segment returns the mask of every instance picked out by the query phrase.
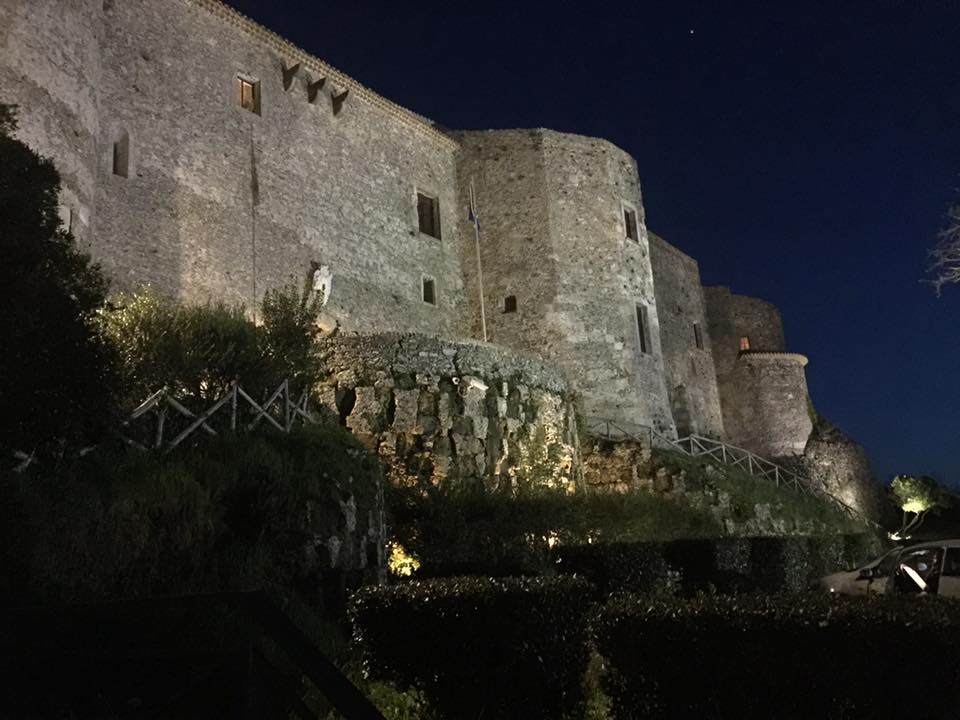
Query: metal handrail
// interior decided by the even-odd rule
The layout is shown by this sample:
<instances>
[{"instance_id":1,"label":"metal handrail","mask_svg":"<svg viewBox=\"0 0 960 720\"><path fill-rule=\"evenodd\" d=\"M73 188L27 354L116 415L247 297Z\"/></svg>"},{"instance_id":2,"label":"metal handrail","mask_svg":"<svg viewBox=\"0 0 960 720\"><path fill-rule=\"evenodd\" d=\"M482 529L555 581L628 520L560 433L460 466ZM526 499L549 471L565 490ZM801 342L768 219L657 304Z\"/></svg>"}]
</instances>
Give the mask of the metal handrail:
<instances>
[{"instance_id":1,"label":"metal handrail","mask_svg":"<svg viewBox=\"0 0 960 720\"><path fill-rule=\"evenodd\" d=\"M587 432L611 441L630 440L653 447L657 443L665 449L678 451L690 457L708 456L724 465L741 469L751 476L772 479L777 487L790 486L797 490L829 501L848 516L878 529L884 529L880 525L828 491L818 486L811 479L748 450L722 441L691 433L686 436L674 439L667 437L649 426L638 424L639 432L626 429L611 419L594 417L587 420ZM598 433L598 424L604 429Z\"/></svg>"}]
</instances>

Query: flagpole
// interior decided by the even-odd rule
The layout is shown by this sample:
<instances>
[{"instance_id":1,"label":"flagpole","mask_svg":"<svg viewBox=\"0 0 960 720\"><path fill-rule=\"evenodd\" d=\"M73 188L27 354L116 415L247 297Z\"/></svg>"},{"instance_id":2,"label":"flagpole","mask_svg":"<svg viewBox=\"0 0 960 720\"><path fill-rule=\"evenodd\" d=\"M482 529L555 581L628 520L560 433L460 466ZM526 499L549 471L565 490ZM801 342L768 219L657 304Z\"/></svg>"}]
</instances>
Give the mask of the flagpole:
<instances>
[{"instance_id":1,"label":"flagpole","mask_svg":"<svg viewBox=\"0 0 960 720\"><path fill-rule=\"evenodd\" d=\"M488 341L485 313L484 292L483 276L480 249L480 234L473 177L470 178L470 206L475 232L475 244L477 259L478 280L479 286L481 319L483 338L484 343Z\"/></svg>"}]
</instances>

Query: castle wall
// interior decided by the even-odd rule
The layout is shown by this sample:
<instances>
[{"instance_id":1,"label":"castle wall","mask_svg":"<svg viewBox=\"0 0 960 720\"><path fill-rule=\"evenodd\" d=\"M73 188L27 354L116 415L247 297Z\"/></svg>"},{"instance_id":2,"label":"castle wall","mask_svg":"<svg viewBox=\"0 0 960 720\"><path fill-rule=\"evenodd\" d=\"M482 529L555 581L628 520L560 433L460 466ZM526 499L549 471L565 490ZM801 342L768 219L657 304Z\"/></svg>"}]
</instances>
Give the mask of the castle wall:
<instances>
[{"instance_id":1,"label":"castle wall","mask_svg":"<svg viewBox=\"0 0 960 720\"><path fill-rule=\"evenodd\" d=\"M722 417L705 304L698 266L694 260L653 233L647 232L654 279L654 286L659 319L665 378L673 416L680 436L692 433L719 438L724 436Z\"/></svg>"},{"instance_id":2,"label":"castle wall","mask_svg":"<svg viewBox=\"0 0 960 720\"><path fill-rule=\"evenodd\" d=\"M807 360L804 356L790 353L747 352L741 355L732 371L724 375L719 381L720 394L723 399L724 425L731 442L763 456L775 458L802 455L813 427L808 404L808 392L804 370Z\"/></svg>"},{"instance_id":3,"label":"castle wall","mask_svg":"<svg viewBox=\"0 0 960 720\"><path fill-rule=\"evenodd\" d=\"M418 335L385 334L381 335L340 335L320 341L325 376L314 389L325 407L380 456L393 483L426 488L444 486L513 489L534 484L572 489L579 483L579 452L573 396L563 375L534 356L476 343L456 343Z\"/></svg>"},{"instance_id":4,"label":"castle wall","mask_svg":"<svg viewBox=\"0 0 960 720\"><path fill-rule=\"evenodd\" d=\"M162 293L190 301L220 299L254 306L267 288L292 281L301 284L312 262L328 266L333 277L326 321L350 329L372 331L399 329L446 335L460 334L463 299L456 218L455 142L434 130L425 120L391 104L217 2L205 0L46 3L42 7L56 33L34 38L36 3L19 0L5 3L3 12L16 20L5 44L4 64L26 73L24 65L38 61L55 89L79 79L76 99L53 97L36 119L32 104L24 103L25 141L37 135L31 128L49 123L47 107L63 107L64 124L72 113L82 130L83 162L51 146L59 164L83 166L75 173L92 199L91 249L120 290L149 284ZM437 197L442 240L418 232L417 191ZM259 115L240 106L236 87L238 75L259 83ZM113 144L125 135L129 140L128 177L113 174ZM436 305L422 301L423 275L435 280ZM13 78L18 94L28 94L39 78L30 70L32 80ZM308 101L307 82L327 77L313 104ZM302 63L285 91L283 68ZM331 95L350 91L336 115Z\"/></svg>"},{"instance_id":5,"label":"castle wall","mask_svg":"<svg viewBox=\"0 0 960 720\"><path fill-rule=\"evenodd\" d=\"M627 429L650 425L667 434L675 433L664 381L657 310L637 172L633 158L604 140L542 130L466 132L460 137L464 152L460 174L462 203L469 176L475 180L481 217L484 272L491 342L536 351L575 378L588 416L610 418ZM626 239L624 204L636 214L638 238ZM465 242L464 270L467 285L476 288L469 243ZM638 329L638 305L645 307L646 351L641 351ZM500 313L504 296L516 289L517 313ZM460 231L466 238L468 223Z\"/></svg>"},{"instance_id":6,"label":"castle wall","mask_svg":"<svg viewBox=\"0 0 960 720\"><path fill-rule=\"evenodd\" d=\"M18 105L18 138L42 155L53 158L61 177L61 217L64 225L73 230L82 247L89 236L89 226L94 211L97 179L97 145L100 132L99 107L97 91L101 76L99 46L102 30L99 11L100 2L93 0L33 0L29 2L6 1L0 3L0 102Z\"/></svg>"},{"instance_id":7,"label":"castle wall","mask_svg":"<svg viewBox=\"0 0 960 720\"><path fill-rule=\"evenodd\" d=\"M728 372L733 368L740 353L740 340L745 337L749 339L749 350L768 352L785 352L785 346L783 326L779 311L773 304L757 298L732 294L728 287L704 287L710 336L712 341L714 359L718 375Z\"/></svg>"}]
</instances>

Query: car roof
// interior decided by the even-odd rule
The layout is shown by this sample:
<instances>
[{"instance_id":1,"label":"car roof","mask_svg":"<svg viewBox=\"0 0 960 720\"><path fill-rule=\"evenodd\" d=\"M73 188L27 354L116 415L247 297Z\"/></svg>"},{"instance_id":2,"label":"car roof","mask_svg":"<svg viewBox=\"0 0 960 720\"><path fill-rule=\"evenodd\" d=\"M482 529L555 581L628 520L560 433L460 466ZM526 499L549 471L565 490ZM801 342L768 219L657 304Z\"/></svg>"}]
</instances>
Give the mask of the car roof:
<instances>
[{"instance_id":1,"label":"car roof","mask_svg":"<svg viewBox=\"0 0 960 720\"><path fill-rule=\"evenodd\" d=\"M942 547L960 547L960 539L945 539L943 540L936 540L904 546L903 549L908 550L929 548Z\"/></svg>"}]
</instances>

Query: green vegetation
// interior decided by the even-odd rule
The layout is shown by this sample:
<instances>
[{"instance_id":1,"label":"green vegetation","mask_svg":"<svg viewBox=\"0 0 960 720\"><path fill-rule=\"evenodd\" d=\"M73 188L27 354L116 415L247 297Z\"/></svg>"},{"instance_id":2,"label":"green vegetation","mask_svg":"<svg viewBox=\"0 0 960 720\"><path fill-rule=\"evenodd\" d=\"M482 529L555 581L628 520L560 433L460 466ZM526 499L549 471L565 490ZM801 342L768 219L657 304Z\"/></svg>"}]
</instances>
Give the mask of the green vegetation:
<instances>
[{"instance_id":1,"label":"green vegetation","mask_svg":"<svg viewBox=\"0 0 960 720\"><path fill-rule=\"evenodd\" d=\"M159 297L148 291L133 295L118 295L111 299L110 306L99 314L98 328L119 357L120 376L128 409L162 386L177 392L181 397L208 400L220 397L234 379L254 394L272 390L285 379L291 379L296 391L306 388L316 376L318 365L315 349L317 303L307 292L302 293L293 285L266 292L261 309L262 324L254 324L242 306L229 306L222 303L203 305L183 305Z\"/></svg>"},{"instance_id":2,"label":"green vegetation","mask_svg":"<svg viewBox=\"0 0 960 720\"><path fill-rule=\"evenodd\" d=\"M919 714L933 718L954 717L956 712L955 655L960 644L960 605L947 599L900 596L842 597L823 595L757 595L741 596L701 595L686 599L620 595L600 608L592 623L595 646L611 667L603 679L604 690L612 700L613 718L659 717L682 718L725 717L748 718L899 718ZM909 692L889 691L892 684L909 683ZM904 666L904 653L909 653L909 663Z\"/></svg>"},{"instance_id":3,"label":"green vegetation","mask_svg":"<svg viewBox=\"0 0 960 720\"><path fill-rule=\"evenodd\" d=\"M0 591L12 603L79 602L241 589L271 589L287 597L313 574L312 587L319 587L321 570L332 566L325 547L313 540L340 534L345 523L341 503L352 497L356 505L357 537L362 538L369 513L379 509L380 464L348 433L339 427L310 426L288 436L268 433L207 439L200 447L159 457L120 447L102 448L73 463L65 463L54 470L45 466L31 467L26 473L0 475L0 565L3 569ZM318 606L321 599L307 596L306 601Z\"/></svg>"},{"instance_id":4,"label":"green vegetation","mask_svg":"<svg viewBox=\"0 0 960 720\"><path fill-rule=\"evenodd\" d=\"M654 461L672 471L684 471L688 486L711 492L723 492L729 496L732 516L735 521L742 522L753 517L756 504L770 505L772 516L790 523L805 525L815 523L832 529L838 533L851 533L862 532L865 528L828 501L791 487L778 487L768 479L753 476L741 470L727 466L713 466L713 472L706 471L707 464L702 460L690 457L678 452L655 450Z\"/></svg>"},{"instance_id":5,"label":"green vegetation","mask_svg":"<svg viewBox=\"0 0 960 720\"><path fill-rule=\"evenodd\" d=\"M413 489L388 487L386 492L393 538L420 561L419 577L459 574L501 575L542 573L551 569L550 547L570 544L637 541L686 537L713 537L723 532L712 516L680 501L655 496L648 493L567 493L558 489L531 489L522 493L445 490L424 495Z\"/></svg>"},{"instance_id":6,"label":"green vegetation","mask_svg":"<svg viewBox=\"0 0 960 720\"><path fill-rule=\"evenodd\" d=\"M6 460L14 450L38 456L61 456L65 450L83 447L112 423L115 387L112 351L98 337L92 322L107 293L107 281L90 259L78 251L71 232L61 227L59 208L60 177L51 160L39 156L13 136L17 127L14 107L0 104L0 215L3 225L0 235L0 307L0 336L3 340L3 351L0 355L0 393L4 409L0 421L0 454Z\"/></svg>"},{"instance_id":7,"label":"green vegetation","mask_svg":"<svg viewBox=\"0 0 960 720\"><path fill-rule=\"evenodd\" d=\"M896 534L898 538L905 539L918 529L929 512L948 506L948 502L944 491L936 480L927 476L918 476L898 475L892 481L890 487L890 495L893 503L901 512L901 526Z\"/></svg>"},{"instance_id":8,"label":"green vegetation","mask_svg":"<svg viewBox=\"0 0 960 720\"><path fill-rule=\"evenodd\" d=\"M355 641L361 653L364 669L373 679L386 680L398 687L420 687L440 716L452 720L487 718L554 718L583 716L583 674L587 664L587 614L590 603L590 587L581 579L569 578L512 578L506 579L456 578L364 588L355 595L351 608Z\"/></svg>"}]
</instances>

